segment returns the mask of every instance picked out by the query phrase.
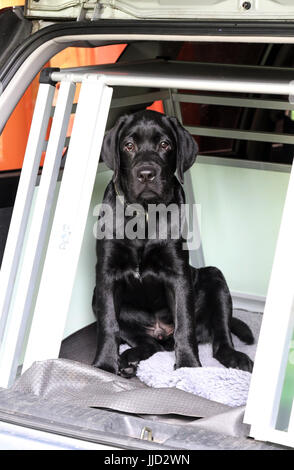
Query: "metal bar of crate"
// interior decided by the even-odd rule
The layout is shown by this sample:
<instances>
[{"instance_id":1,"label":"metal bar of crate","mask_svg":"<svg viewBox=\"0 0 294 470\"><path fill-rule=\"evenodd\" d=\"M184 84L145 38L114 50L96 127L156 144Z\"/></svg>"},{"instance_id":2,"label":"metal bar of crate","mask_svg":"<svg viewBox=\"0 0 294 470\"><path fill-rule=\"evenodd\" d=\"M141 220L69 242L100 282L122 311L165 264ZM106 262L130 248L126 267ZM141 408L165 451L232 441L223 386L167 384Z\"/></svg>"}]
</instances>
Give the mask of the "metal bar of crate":
<instances>
[{"instance_id":1,"label":"metal bar of crate","mask_svg":"<svg viewBox=\"0 0 294 470\"><path fill-rule=\"evenodd\" d=\"M190 210L188 215L186 215L187 221L188 232L193 234L192 239L187 242L189 253L190 264L196 268L205 267L205 261L201 237L199 219L199 215L196 210L196 201L192 181L191 172L191 168L185 173L184 188L185 188L186 200L189 205ZM171 90L169 100L172 114L176 116L182 125L183 125L181 109L179 102L173 100L173 96L176 94L176 90ZM192 222L194 219L194 228Z\"/></svg>"},{"instance_id":2,"label":"metal bar of crate","mask_svg":"<svg viewBox=\"0 0 294 470\"><path fill-rule=\"evenodd\" d=\"M254 366L245 414L244 421L252 426L250 435L259 440L267 440L293 446L294 442L293 428L289 428L288 432L276 429L276 422L278 414L290 346L294 325L294 289L293 285L294 265L294 220L293 216L294 196L294 167L292 166L276 247L268 289L262 325L259 337Z\"/></svg>"},{"instance_id":3,"label":"metal bar of crate","mask_svg":"<svg viewBox=\"0 0 294 470\"><path fill-rule=\"evenodd\" d=\"M214 137L223 138L243 140L256 141L276 143L294 144L294 135L288 134L273 133L261 132L250 131L246 130L224 129L211 127L199 126L184 126L190 133L194 135Z\"/></svg>"},{"instance_id":4,"label":"metal bar of crate","mask_svg":"<svg viewBox=\"0 0 294 470\"><path fill-rule=\"evenodd\" d=\"M128 97L116 98L112 99L111 108L117 108L127 106L139 104L143 104L159 100L166 100L169 96L169 92L166 90L161 90L157 91L143 94L135 95ZM75 114L77 105L75 102L72 107L72 114ZM53 116L55 111L55 106L53 106L51 112L51 116Z\"/></svg>"},{"instance_id":5,"label":"metal bar of crate","mask_svg":"<svg viewBox=\"0 0 294 470\"><path fill-rule=\"evenodd\" d=\"M166 89L179 89L239 93L258 93L273 95L283 95L290 96L294 95L294 72L292 68L249 66L244 66L228 64L190 63L179 61L154 60L135 64L126 64L115 67L98 67L88 68L82 72L78 69L70 69L52 73L50 78L54 81L61 81L66 80L79 82L86 77L91 77L103 76L106 83L110 86L130 86Z\"/></svg>"},{"instance_id":6,"label":"metal bar of crate","mask_svg":"<svg viewBox=\"0 0 294 470\"><path fill-rule=\"evenodd\" d=\"M247 130L225 129L211 127L199 126L184 126L192 135L205 136L219 138L233 139L240 140L257 141L275 143L289 144L294 145L294 135L288 134L275 133L259 132ZM65 141L65 147L69 146L70 138L71 137L67 137ZM43 150L46 151L48 143L46 140L44 143Z\"/></svg>"},{"instance_id":7,"label":"metal bar of crate","mask_svg":"<svg viewBox=\"0 0 294 470\"><path fill-rule=\"evenodd\" d=\"M263 99L255 98L234 97L226 96L204 95L195 95L180 93L173 93L172 97L175 102L203 104L226 106L243 107L259 109L268 109L281 110L285 111L294 109L294 103L284 100Z\"/></svg>"},{"instance_id":8,"label":"metal bar of crate","mask_svg":"<svg viewBox=\"0 0 294 470\"><path fill-rule=\"evenodd\" d=\"M0 387L6 387L11 386L15 378L20 360L24 338L31 310L32 302L44 245L53 202L53 198L58 176L63 148L76 87L72 82L63 82L60 87L56 109L53 121L41 178L36 197L36 201L28 238L18 278L16 294L10 313L10 321L13 327L8 330L3 342L0 358Z\"/></svg>"},{"instance_id":9,"label":"metal bar of crate","mask_svg":"<svg viewBox=\"0 0 294 470\"><path fill-rule=\"evenodd\" d=\"M23 366L23 371L30 367L33 362L58 356L62 339L72 291L92 193L98 166L99 158L111 101L112 89L105 85L103 79L95 80L86 78L82 83L66 164L64 170L44 265Z\"/></svg>"},{"instance_id":10,"label":"metal bar of crate","mask_svg":"<svg viewBox=\"0 0 294 470\"><path fill-rule=\"evenodd\" d=\"M14 285L21 254L26 228L31 206L42 152L50 114L55 87L51 85L40 84L27 145L22 169L15 202L7 240L0 273L0 345L2 342L7 320Z\"/></svg>"}]
</instances>

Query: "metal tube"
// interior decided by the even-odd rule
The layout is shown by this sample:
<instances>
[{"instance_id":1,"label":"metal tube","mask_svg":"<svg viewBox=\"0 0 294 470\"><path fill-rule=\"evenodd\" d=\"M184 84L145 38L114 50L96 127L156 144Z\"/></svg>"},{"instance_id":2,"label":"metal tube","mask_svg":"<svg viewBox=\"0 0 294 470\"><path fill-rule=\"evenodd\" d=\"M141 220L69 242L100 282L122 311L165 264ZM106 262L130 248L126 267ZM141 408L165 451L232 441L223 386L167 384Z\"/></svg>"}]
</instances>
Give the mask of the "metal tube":
<instances>
[{"instance_id":1,"label":"metal tube","mask_svg":"<svg viewBox=\"0 0 294 470\"><path fill-rule=\"evenodd\" d=\"M152 87L165 89L170 88L213 91L247 93L256 93L284 95L294 95L294 71L289 68L283 68L248 66L240 66L224 64L191 63L159 60L157 61L145 61L141 63L120 65L87 68L83 73L77 69L70 69L52 73L51 77L53 81L61 81L66 80L79 82L86 78L94 78L103 77L104 82L111 86L118 86Z\"/></svg>"},{"instance_id":2,"label":"metal tube","mask_svg":"<svg viewBox=\"0 0 294 470\"><path fill-rule=\"evenodd\" d=\"M25 155L19 184L8 235L3 259L0 274L0 343L2 342L8 315L13 289L18 267L28 219L30 211L38 171L51 109L55 87L47 84L41 84L39 89Z\"/></svg>"}]
</instances>

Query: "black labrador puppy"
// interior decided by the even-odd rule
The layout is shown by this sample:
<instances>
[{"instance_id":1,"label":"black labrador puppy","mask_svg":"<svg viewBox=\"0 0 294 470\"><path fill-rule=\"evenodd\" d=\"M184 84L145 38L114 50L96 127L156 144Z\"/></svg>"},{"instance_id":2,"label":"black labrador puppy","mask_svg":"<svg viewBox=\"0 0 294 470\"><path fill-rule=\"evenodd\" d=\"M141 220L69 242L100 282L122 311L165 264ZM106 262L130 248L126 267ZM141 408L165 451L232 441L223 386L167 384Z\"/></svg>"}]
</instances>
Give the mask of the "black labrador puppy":
<instances>
[{"instance_id":1,"label":"black labrador puppy","mask_svg":"<svg viewBox=\"0 0 294 470\"><path fill-rule=\"evenodd\" d=\"M157 228L151 237L121 236L131 218L126 211L134 204L139 204L144 213L143 220L146 224L143 233L148 233L148 204L175 205L179 208L185 201L182 185L184 172L194 163L198 149L195 140L181 125L176 118L168 117L153 111L141 111L132 115L122 116L105 137L102 149L103 161L115 172L106 189L103 204L113 209L113 226L110 232L105 228L107 220L104 210L100 214L100 227L105 236L97 241L96 285L93 296L93 309L97 319L97 351L93 365L107 371L129 377L135 375L138 363L158 351L175 350L175 368L201 366L198 354L198 343L212 341L214 358L225 366L251 371L253 364L248 356L234 349L231 333L235 334L248 345L255 341L248 326L238 319L232 317L232 302L228 287L220 270L214 267L195 269L189 265L189 252L183 248L183 237L173 238L169 229L165 239L160 238ZM119 356L119 343L126 343L132 347ZM167 228L171 228L171 220L167 219Z\"/></svg>"}]
</instances>

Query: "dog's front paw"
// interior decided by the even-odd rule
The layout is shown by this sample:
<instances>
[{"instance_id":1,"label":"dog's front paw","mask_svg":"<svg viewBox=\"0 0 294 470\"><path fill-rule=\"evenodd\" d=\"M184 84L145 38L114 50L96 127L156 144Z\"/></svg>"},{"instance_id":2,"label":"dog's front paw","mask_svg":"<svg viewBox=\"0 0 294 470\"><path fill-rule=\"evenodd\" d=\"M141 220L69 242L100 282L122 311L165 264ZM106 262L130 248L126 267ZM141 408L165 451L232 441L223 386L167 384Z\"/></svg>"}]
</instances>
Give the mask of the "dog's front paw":
<instances>
[{"instance_id":1,"label":"dog's front paw","mask_svg":"<svg viewBox=\"0 0 294 470\"><path fill-rule=\"evenodd\" d=\"M252 372L253 367L254 363L246 354L240 351L237 351L231 348L226 348L219 351L215 358L219 360L225 367L238 369L243 371Z\"/></svg>"},{"instance_id":2,"label":"dog's front paw","mask_svg":"<svg viewBox=\"0 0 294 470\"><path fill-rule=\"evenodd\" d=\"M139 362L140 361L136 359L132 353L132 349L131 349L124 351L124 352L119 358L119 373L122 377L126 378L130 378L135 376Z\"/></svg>"},{"instance_id":3,"label":"dog's front paw","mask_svg":"<svg viewBox=\"0 0 294 470\"><path fill-rule=\"evenodd\" d=\"M174 369L178 369L184 367L201 367L201 364L199 358L193 355L181 354L176 354L176 362L174 366Z\"/></svg>"},{"instance_id":4,"label":"dog's front paw","mask_svg":"<svg viewBox=\"0 0 294 470\"><path fill-rule=\"evenodd\" d=\"M135 363L129 363L125 366L120 366L119 369L119 375L120 375L125 378L130 378L136 376L136 373L138 364L137 362Z\"/></svg>"}]
</instances>

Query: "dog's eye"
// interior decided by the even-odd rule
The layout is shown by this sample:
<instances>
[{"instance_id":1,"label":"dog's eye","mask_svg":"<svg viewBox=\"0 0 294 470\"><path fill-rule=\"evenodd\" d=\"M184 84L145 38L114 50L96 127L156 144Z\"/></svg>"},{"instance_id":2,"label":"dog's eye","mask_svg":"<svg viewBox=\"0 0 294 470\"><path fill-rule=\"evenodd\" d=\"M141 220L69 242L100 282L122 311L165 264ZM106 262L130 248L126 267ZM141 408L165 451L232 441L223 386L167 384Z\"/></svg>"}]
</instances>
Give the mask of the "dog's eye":
<instances>
[{"instance_id":1,"label":"dog's eye","mask_svg":"<svg viewBox=\"0 0 294 470\"><path fill-rule=\"evenodd\" d=\"M168 142L166 141L161 141L159 145L161 149L164 149L165 150L169 148L170 146Z\"/></svg>"},{"instance_id":2,"label":"dog's eye","mask_svg":"<svg viewBox=\"0 0 294 470\"><path fill-rule=\"evenodd\" d=\"M133 143L131 142L127 142L124 147L127 151L132 152L130 151L134 151L135 147Z\"/></svg>"}]
</instances>

